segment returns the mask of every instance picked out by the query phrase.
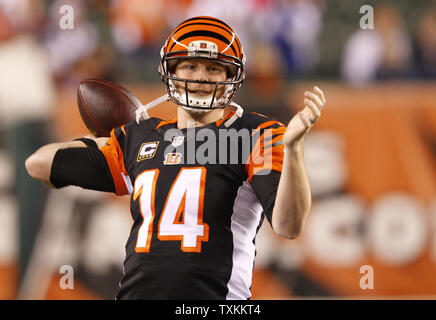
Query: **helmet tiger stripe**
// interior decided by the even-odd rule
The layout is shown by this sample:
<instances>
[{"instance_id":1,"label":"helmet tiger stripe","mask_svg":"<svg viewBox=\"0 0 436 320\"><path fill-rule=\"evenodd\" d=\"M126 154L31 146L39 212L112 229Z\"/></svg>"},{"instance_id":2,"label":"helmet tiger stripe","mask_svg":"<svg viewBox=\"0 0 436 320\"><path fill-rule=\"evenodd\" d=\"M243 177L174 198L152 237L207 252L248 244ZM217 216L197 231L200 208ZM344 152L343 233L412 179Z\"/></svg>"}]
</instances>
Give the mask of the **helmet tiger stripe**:
<instances>
[{"instance_id":1,"label":"helmet tiger stripe","mask_svg":"<svg viewBox=\"0 0 436 320\"><path fill-rule=\"evenodd\" d=\"M209 40L216 43L218 46L218 52L230 54L242 60L242 46L239 39L231 27L222 21L211 17L195 17L182 22L170 35L167 40L165 52L181 51L185 50L189 43L196 40Z\"/></svg>"},{"instance_id":2,"label":"helmet tiger stripe","mask_svg":"<svg viewBox=\"0 0 436 320\"><path fill-rule=\"evenodd\" d=\"M167 85L167 89L171 100L176 103L191 109L198 109L205 110L223 107L230 103L235 91L239 88L245 78L244 66L245 64L245 58L242 45L238 37L232 28L224 22L216 18L207 16L201 16L188 19L179 24L170 34L161 50L161 62L159 69L163 82ZM177 78L173 75L174 68L177 62L181 59L196 59L194 58L215 60L225 65L227 69L230 80L222 82L210 82L218 88L219 85L225 85L227 89L222 97L215 99L215 96L208 100L190 99L184 95L180 97L174 84L175 80L184 83L196 81Z\"/></svg>"}]
</instances>

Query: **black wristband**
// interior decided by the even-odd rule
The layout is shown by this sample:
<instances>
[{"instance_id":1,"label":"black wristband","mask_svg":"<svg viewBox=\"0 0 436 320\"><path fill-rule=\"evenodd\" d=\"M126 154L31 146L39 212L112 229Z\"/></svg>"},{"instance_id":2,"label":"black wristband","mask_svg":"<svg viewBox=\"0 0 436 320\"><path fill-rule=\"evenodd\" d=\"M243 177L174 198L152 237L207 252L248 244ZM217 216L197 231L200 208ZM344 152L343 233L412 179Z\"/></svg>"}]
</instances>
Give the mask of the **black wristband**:
<instances>
[{"instance_id":1,"label":"black wristband","mask_svg":"<svg viewBox=\"0 0 436 320\"><path fill-rule=\"evenodd\" d=\"M74 139L74 141L81 141L86 144L87 147L92 148L97 148L98 150L98 146L96 142L95 141L95 140L88 138L83 137L81 138Z\"/></svg>"}]
</instances>

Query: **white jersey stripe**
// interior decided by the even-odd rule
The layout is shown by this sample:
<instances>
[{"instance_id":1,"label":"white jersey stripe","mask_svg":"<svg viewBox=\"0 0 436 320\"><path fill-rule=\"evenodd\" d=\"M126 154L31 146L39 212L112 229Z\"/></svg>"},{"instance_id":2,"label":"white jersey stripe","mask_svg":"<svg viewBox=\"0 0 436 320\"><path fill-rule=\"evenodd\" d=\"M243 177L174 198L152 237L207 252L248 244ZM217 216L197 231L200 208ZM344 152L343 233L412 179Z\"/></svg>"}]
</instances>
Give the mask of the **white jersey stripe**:
<instances>
[{"instance_id":1,"label":"white jersey stripe","mask_svg":"<svg viewBox=\"0 0 436 320\"><path fill-rule=\"evenodd\" d=\"M255 251L254 239L260 222L263 209L256 196L249 182L245 181L242 186L238 189L237 195L234 203L231 224L231 228L233 236L233 243L234 247L233 251L231 276L227 285L228 289L228 293L225 299L232 300L239 299L237 300L247 299L251 297L250 289L252 281L252 273L254 265Z\"/></svg>"},{"instance_id":2,"label":"white jersey stripe","mask_svg":"<svg viewBox=\"0 0 436 320\"><path fill-rule=\"evenodd\" d=\"M133 187L129 176L124 174L125 173L121 173L122 176L124 181L129 194L132 194L133 190Z\"/></svg>"}]
</instances>

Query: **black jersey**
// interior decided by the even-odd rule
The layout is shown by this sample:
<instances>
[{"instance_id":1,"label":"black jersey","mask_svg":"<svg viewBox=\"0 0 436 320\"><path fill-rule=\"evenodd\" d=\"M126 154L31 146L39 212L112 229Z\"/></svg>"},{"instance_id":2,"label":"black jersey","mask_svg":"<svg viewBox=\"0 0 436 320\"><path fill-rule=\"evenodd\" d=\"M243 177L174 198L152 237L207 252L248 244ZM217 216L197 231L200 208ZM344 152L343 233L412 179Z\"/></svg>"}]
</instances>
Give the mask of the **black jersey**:
<instances>
[{"instance_id":1,"label":"black jersey","mask_svg":"<svg viewBox=\"0 0 436 320\"><path fill-rule=\"evenodd\" d=\"M255 235L265 216L270 220L283 160L283 134L286 129L282 123L259 114L251 113L244 114L227 127L227 120L232 120L233 112L224 119L199 128L192 133L189 129L177 130L177 120L167 121L152 117L139 123L134 122L113 130L107 144L101 149L107 161L118 195L130 194L133 223L127 244L123 272L117 299L247 299L251 297L250 290L255 254ZM247 131L251 139L250 143L243 141ZM240 138L231 140L238 133Z\"/></svg>"}]
</instances>

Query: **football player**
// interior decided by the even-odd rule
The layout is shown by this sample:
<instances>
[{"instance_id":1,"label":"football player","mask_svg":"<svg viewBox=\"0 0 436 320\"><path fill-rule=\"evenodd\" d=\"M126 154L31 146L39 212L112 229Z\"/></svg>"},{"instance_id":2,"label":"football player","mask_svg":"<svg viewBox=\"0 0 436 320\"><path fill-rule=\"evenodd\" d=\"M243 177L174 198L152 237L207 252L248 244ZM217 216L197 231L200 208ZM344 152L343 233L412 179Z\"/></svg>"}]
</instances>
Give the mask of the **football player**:
<instances>
[{"instance_id":1,"label":"football player","mask_svg":"<svg viewBox=\"0 0 436 320\"><path fill-rule=\"evenodd\" d=\"M29 174L49 186L58 188L71 185L123 195L130 194L133 223L126 247L126 256L117 299L249 299L255 255L255 235L265 217L276 233L288 239L294 239L301 233L311 206L311 193L305 169L303 153L304 137L319 118L326 100L323 92L317 87L305 93L304 108L285 126L277 120L259 114L246 112L232 100L234 93L241 85L245 77L244 65L245 57L241 43L232 28L219 19L203 16L189 19L183 22L172 31L162 48L159 71L168 91L168 98L178 106L177 119L166 121L156 118L141 119L143 109L139 111L138 120L112 130L109 138L89 139L46 145L29 157L25 164ZM240 143L241 138L229 143L235 135L242 137L241 132L249 132L250 143ZM213 147L204 152L206 142ZM228 160L235 152L237 161ZM207 162L199 156L206 154Z\"/></svg>"}]
</instances>

